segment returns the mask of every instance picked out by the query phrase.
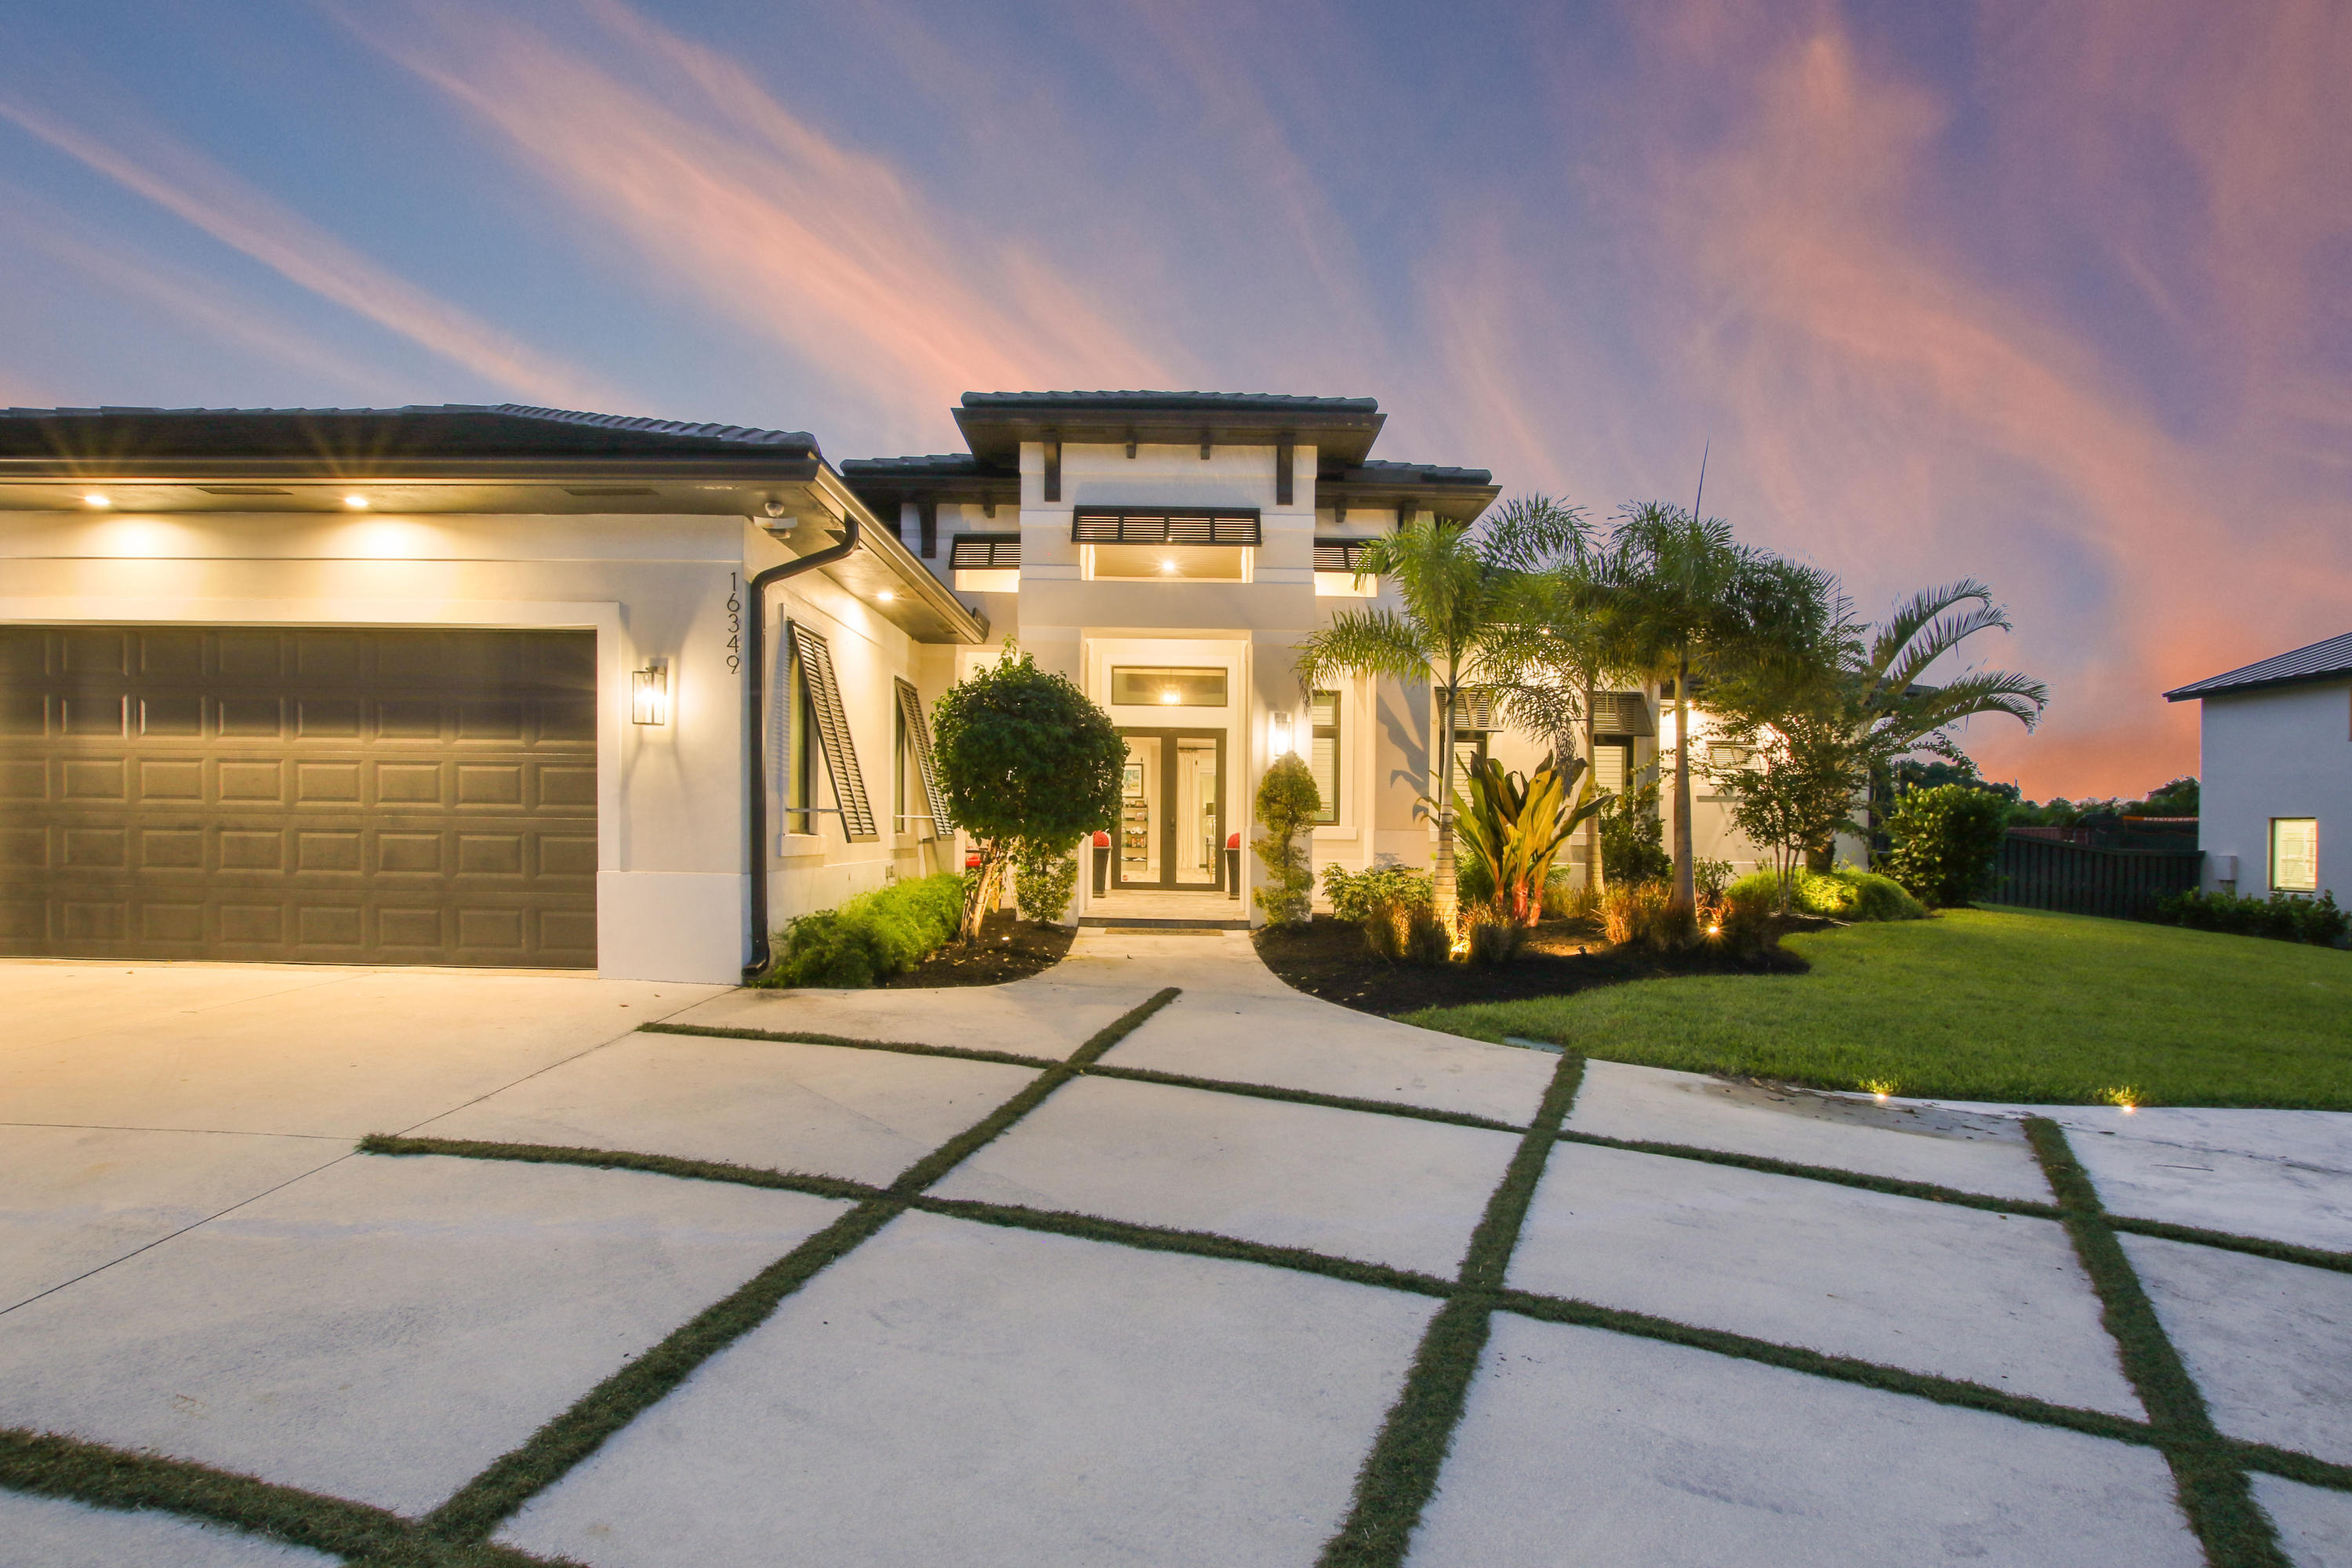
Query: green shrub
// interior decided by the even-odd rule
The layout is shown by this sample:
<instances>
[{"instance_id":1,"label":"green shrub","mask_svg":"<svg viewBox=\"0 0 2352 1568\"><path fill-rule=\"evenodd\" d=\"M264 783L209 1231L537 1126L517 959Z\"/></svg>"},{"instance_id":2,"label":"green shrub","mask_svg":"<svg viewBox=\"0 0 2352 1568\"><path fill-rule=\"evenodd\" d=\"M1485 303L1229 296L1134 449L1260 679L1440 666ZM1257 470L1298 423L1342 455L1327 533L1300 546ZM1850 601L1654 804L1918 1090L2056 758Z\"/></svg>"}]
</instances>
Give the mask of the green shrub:
<instances>
[{"instance_id":1,"label":"green shrub","mask_svg":"<svg viewBox=\"0 0 2352 1568\"><path fill-rule=\"evenodd\" d=\"M1556 869L1546 884L1543 909L1544 918L1550 919L1590 921L1597 917L1601 897L1571 871Z\"/></svg>"},{"instance_id":2,"label":"green shrub","mask_svg":"<svg viewBox=\"0 0 2352 1568\"><path fill-rule=\"evenodd\" d=\"M1703 900L1712 901L1720 900L1732 881L1732 865L1727 860L1701 858L1695 858L1693 868L1695 893Z\"/></svg>"},{"instance_id":3,"label":"green shrub","mask_svg":"<svg viewBox=\"0 0 2352 1568\"><path fill-rule=\"evenodd\" d=\"M898 882L852 898L836 908L795 918L776 939L777 956L760 984L774 986L866 987L915 966L955 935L963 907L965 878L953 872Z\"/></svg>"},{"instance_id":4,"label":"green shrub","mask_svg":"<svg viewBox=\"0 0 2352 1568\"><path fill-rule=\"evenodd\" d=\"M1018 840L1013 856L1016 907L1024 918L1042 923L1057 923L1067 910L1076 884L1078 863L1070 846L1060 847L1033 839Z\"/></svg>"},{"instance_id":5,"label":"green shrub","mask_svg":"<svg viewBox=\"0 0 2352 1568\"><path fill-rule=\"evenodd\" d=\"M1886 825L1892 846L1887 860L1888 873L1909 892L1932 907L1965 906L1987 885L2006 826L2009 805L2000 796L1963 785L1950 784L1911 792L1902 796Z\"/></svg>"},{"instance_id":6,"label":"green shrub","mask_svg":"<svg viewBox=\"0 0 2352 1568\"><path fill-rule=\"evenodd\" d=\"M1755 878L1744 879L1725 890L1714 905L1709 938L1741 958L1752 960L1779 946L1780 938L1778 894L1769 876L1763 888L1751 887Z\"/></svg>"},{"instance_id":7,"label":"green shrub","mask_svg":"<svg viewBox=\"0 0 2352 1568\"><path fill-rule=\"evenodd\" d=\"M1269 883L1255 891L1254 900L1271 923L1281 926L1301 923L1308 918L1314 882L1308 858L1312 825L1320 809L1319 795L1310 770L1303 760L1294 754L1279 758L1262 778L1255 801L1256 821L1266 831L1254 841L1255 851L1269 875Z\"/></svg>"},{"instance_id":8,"label":"green shrub","mask_svg":"<svg viewBox=\"0 0 2352 1568\"><path fill-rule=\"evenodd\" d=\"M2313 899L2273 891L2266 900L2192 890L2162 899L2155 914L2158 921L2196 929L2323 945L2342 945L2352 921L2336 903L2330 891Z\"/></svg>"},{"instance_id":9,"label":"green shrub","mask_svg":"<svg viewBox=\"0 0 2352 1568\"><path fill-rule=\"evenodd\" d=\"M1925 918L1927 909L1890 878L1842 867L1826 873L1798 869L1790 890L1790 907L1800 911L1850 921L1895 921ZM1765 900L1777 905L1781 891L1778 874L1766 868L1739 879L1725 890L1725 900Z\"/></svg>"},{"instance_id":10,"label":"green shrub","mask_svg":"<svg viewBox=\"0 0 2352 1568\"><path fill-rule=\"evenodd\" d=\"M1653 782L1613 796L1600 813L1604 881L1613 885L1662 880L1672 875L1673 860L1663 841L1663 821L1658 810L1658 786Z\"/></svg>"},{"instance_id":11,"label":"green shrub","mask_svg":"<svg viewBox=\"0 0 2352 1568\"><path fill-rule=\"evenodd\" d=\"M1674 909L1670 887L1661 879L1637 883L1612 884L1604 889L1601 901L1600 914L1604 937L1612 943L1658 951L1678 950L1691 945L1698 934L1692 910Z\"/></svg>"},{"instance_id":12,"label":"green shrub","mask_svg":"<svg viewBox=\"0 0 2352 1568\"><path fill-rule=\"evenodd\" d=\"M1370 951L1386 962L1446 963L1451 941L1434 915L1433 879L1427 872L1401 866L1382 866L1354 873L1328 864L1323 870L1324 888L1338 918L1361 926Z\"/></svg>"},{"instance_id":13,"label":"green shrub","mask_svg":"<svg viewBox=\"0 0 2352 1568\"><path fill-rule=\"evenodd\" d=\"M1472 963L1496 968L1507 964L1518 954L1528 930L1527 923L1512 917L1507 910L1495 902L1464 906L1463 921L1467 957Z\"/></svg>"}]
</instances>

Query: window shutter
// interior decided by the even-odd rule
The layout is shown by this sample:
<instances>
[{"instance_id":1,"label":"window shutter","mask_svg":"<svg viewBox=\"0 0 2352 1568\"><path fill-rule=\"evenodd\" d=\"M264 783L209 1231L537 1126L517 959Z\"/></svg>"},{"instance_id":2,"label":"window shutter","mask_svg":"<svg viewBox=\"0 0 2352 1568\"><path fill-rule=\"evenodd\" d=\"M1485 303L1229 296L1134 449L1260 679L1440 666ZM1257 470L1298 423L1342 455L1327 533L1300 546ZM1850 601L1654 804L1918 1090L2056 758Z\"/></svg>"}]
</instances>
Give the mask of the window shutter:
<instances>
[{"instance_id":1,"label":"window shutter","mask_svg":"<svg viewBox=\"0 0 2352 1568\"><path fill-rule=\"evenodd\" d=\"M1360 561L1368 542L1353 540L1317 539L1314 543L1314 570L1320 572L1357 572Z\"/></svg>"},{"instance_id":2,"label":"window shutter","mask_svg":"<svg viewBox=\"0 0 2352 1568\"><path fill-rule=\"evenodd\" d=\"M1180 512L1146 509L1089 508L1074 511L1072 540L1078 542L1255 546L1262 542L1259 513L1253 511Z\"/></svg>"},{"instance_id":3,"label":"window shutter","mask_svg":"<svg viewBox=\"0 0 2352 1568\"><path fill-rule=\"evenodd\" d=\"M879 834L858 764L830 649L822 636L797 623L788 623L788 638L802 667L827 771L850 842L877 841Z\"/></svg>"},{"instance_id":4,"label":"window shutter","mask_svg":"<svg viewBox=\"0 0 2352 1568\"><path fill-rule=\"evenodd\" d=\"M1020 536L1016 533L968 533L954 538L950 549L951 566L957 569L995 569L1018 568L1020 564Z\"/></svg>"},{"instance_id":5,"label":"window shutter","mask_svg":"<svg viewBox=\"0 0 2352 1568\"><path fill-rule=\"evenodd\" d=\"M895 681L898 707L913 750L931 818L929 826L920 837L926 840L941 837L953 829L939 778L937 762L918 690L903 679Z\"/></svg>"}]
</instances>

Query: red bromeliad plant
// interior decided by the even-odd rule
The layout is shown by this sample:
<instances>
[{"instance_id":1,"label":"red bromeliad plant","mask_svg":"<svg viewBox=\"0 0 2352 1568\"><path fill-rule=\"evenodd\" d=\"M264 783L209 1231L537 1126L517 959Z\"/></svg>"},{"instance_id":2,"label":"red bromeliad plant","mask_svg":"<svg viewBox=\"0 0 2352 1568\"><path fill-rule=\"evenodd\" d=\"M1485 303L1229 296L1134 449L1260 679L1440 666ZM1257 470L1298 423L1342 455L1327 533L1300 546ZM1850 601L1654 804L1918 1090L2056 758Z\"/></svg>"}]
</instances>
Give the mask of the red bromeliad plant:
<instances>
[{"instance_id":1,"label":"red bromeliad plant","mask_svg":"<svg viewBox=\"0 0 2352 1568\"><path fill-rule=\"evenodd\" d=\"M1492 879L1496 911L1504 921L1519 926L1531 925L1541 917L1545 886L1557 854L1577 829L1613 797L1595 792L1587 781L1571 807L1569 795L1583 779L1588 768L1583 759L1571 759L1564 772L1549 756L1531 777L1506 771L1500 762L1488 758L1470 772L1467 793L1456 792L1454 804L1457 829L1466 847L1484 861Z\"/></svg>"}]
</instances>

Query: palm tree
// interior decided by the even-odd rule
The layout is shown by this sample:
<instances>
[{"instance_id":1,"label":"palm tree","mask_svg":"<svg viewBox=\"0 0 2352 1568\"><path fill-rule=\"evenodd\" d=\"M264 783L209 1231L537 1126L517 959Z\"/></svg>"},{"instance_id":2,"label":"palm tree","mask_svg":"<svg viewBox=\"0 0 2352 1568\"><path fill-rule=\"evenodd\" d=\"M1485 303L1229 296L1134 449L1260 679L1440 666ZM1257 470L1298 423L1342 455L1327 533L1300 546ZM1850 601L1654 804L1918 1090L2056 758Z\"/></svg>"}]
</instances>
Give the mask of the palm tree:
<instances>
[{"instance_id":1,"label":"palm tree","mask_svg":"<svg viewBox=\"0 0 2352 1568\"><path fill-rule=\"evenodd\" d=\"M1675 714L1674 883L1668 907L1688 920L1696 911L1690 754L1690 682L1695 672L1718 678L1805 662L1833 631L1837 618L1826 575L1738 542L1727 521L1703 519L1669 504L1652 502L1622 510L1585 589L1585 601L1597 616L1605 644L1633 671L1672 685Z\"/></svg>"},{"instance_id":2,"label":"palm tree","mask_svg":"<svg viewBox=\"0 0 2352 1568\"><path fill-rule=\"evenodd\" d=\"M1969 670L1933 687L1920 679L1939 660L1981 631L2012 629L2004 609L1993 604L1990 588L1972 579L1920 591L1898 606L1887 622L1873 630L1866 651L1852 672L1850 703L1858 760L1874 808L1884 780L1895 759L1915 751L1950 752L1950 728L1978 714L2007 714L2032 731L2049 700L2046 684L2021 674L1998 670Z\"/></svg>"},{"instance_id":3,"label":"palm tree","mask_svg":"<svg viewBox=\"0 0 2352 1568\"><path fill-rule=\"evenodd\" d=\"M1440 757L1428 802L1436 813L1438 835L1433 887L1436 917L1452 932L1457 925L1453 773L1456 724L1464 696L1482 670L1486 651L1498 641L1522 574L1458 524L1433 518L1415 521L1368 542L1357 564L1358 574L1392 578L1402 606L1341 610L1297 647L1297 677L1310 689L1337 674L1375 676L1429 685L1440 707Z\"/></svg>"}]
</instances>

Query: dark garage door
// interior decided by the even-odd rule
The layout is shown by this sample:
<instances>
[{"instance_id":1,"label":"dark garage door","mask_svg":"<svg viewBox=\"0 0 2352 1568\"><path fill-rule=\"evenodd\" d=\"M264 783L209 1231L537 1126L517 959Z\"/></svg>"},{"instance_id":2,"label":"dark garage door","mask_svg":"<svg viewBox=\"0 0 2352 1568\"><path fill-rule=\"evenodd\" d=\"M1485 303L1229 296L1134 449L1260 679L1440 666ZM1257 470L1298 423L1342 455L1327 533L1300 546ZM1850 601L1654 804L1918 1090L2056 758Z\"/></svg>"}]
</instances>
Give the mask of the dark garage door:
<instances>
[{"instance_id":1,"label":"dark garage door","mask_svg":"<svg viewBox=\"0 0 2352 1568\"><path fill-rule=\"evenodd\" d=\"M583 632L0 626L0 954L37 956L575 967L595 964L594 634Z\"/></svg>"}]
</instances>

